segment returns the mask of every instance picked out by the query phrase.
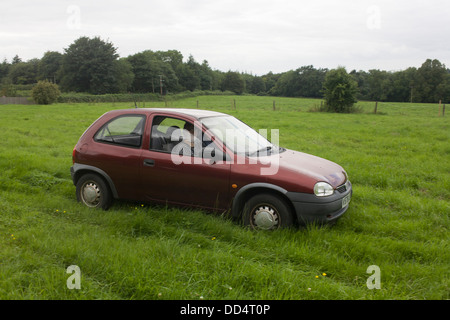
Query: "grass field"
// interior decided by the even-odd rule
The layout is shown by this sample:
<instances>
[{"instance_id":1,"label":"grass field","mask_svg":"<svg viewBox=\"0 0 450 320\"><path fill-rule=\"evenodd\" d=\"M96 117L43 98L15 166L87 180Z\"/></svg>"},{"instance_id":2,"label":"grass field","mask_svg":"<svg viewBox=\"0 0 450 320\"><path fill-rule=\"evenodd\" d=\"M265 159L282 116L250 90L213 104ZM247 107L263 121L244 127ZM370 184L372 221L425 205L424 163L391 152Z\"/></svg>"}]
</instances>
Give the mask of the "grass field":
<instances>
[{"instance_id":1,"label":"grass field","mask_svg":"<svg viewBox=\"0 0 450 320\"><path fill-rule=\"evenodd\" d=\"M450 114L440 117L438 105L378 103L378 114L373 114L374 102L359 102L361 112L356 114L336 114L308 112L320 105L320 100L243 96L203 96L166 103L170 107L197 107L225 112L236 116L256 129L280 129L280 145L319 156L337 162L346 169L353 184L354 192L349 210L335 226L280 230L272 232L253 232L224 217L202 212L117 201L109 211L91 210L76 202L75 191L69 172L72 150L79 137L92 122L109 109L131 108L133 104L62 104L47 106L0 106L0 276L0 299L259 299L278 300L329 299L450 299L450 250L449 246L450 180ZM77 265L81 271L81 289L68 290L67 281L71 274L66 272L70 265ZM369 290L366 283L371 274L366 271L371 264L379 267L381 288ZM146 103L145 107L165 107L165 102Z\"/></svg>"}]
</instances>

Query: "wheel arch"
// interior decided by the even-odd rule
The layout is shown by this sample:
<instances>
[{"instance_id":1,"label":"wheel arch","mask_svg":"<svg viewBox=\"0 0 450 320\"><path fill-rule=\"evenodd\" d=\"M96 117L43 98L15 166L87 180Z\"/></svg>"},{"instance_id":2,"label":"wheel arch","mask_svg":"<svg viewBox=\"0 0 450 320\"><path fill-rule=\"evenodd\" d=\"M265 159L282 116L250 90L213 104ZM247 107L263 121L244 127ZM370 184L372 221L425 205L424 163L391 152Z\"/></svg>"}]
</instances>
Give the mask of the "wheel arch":
<instances>
[{"instance_id":1,"label":"wheel arch","mask_svg":"<svg viewBox=\"0 0 450 320\"><path fill-rule=\"evenodd\" d=\"M241 218L246 202L253 196L260 193L270 193L274 195L278 196L283 199L290 208L293 219L296 221L295 209L290 199L286 196L287 190L276 185L268 183L253 183L243 187L238 191L233 200L232 204L231 213L233 218L237 219Z\"/></svg>"},{"instance_id":2,"label":"wheel arch","mask_svg":"<svg viewBox=\"0 0 450 320\"><path fill-rule=\"evenodd\" d=\"M102 178L105 182L109 188L112 194L115 199L118 199L118 194L114 184L112 180L108 174L104 171L103 170L93 166L81 164L77 164L75 163L72 168L72 178L74 185L76 185L78 181L83 175L91 173L96 174Z\"/></svg>"}]
</instances>

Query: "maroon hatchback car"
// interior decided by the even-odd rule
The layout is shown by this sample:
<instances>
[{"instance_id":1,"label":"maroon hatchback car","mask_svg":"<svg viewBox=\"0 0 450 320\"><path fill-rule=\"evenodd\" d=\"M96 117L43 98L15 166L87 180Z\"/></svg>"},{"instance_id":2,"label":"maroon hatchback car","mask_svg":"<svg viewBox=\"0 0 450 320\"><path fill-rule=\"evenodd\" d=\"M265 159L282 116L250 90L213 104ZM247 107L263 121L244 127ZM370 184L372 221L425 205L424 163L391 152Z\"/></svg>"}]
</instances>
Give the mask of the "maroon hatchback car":
<instances>
[{"instance_id":1,"label":"maroon hatchback car","mask_svg":"<svg viewBox=\"0 0 450 320\"><path fill-rule=\"evenodd\" d=\"M78 200L89 207L108 209L114 199L120 199L144 202L170 204L201 208L228 213L255 229L274 229L313 222L326 223L336 221L348 208L352 193L352 186L344 169L333 162L311 155L282 148L270 142L265 137L234 117L223 113L196 109L142 108L138 109L115 110L105 113L84 132L73 151L73 163L71 173Z\"/></svg>"}]
</instances>

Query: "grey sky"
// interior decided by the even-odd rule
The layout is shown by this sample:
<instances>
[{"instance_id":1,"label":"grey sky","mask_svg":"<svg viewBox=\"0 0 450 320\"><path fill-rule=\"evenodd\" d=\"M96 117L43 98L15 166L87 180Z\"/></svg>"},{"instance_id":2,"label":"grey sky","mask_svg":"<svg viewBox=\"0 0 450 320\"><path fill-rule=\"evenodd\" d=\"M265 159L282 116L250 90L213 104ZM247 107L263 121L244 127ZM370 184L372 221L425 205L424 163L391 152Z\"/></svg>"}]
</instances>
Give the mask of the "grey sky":
<instances>
[{"instance_id":1,"label":"grey sky","mask_svg":"<svg viewBox=\"0 0 450 320\"><path fill-rule=\"evenodd\" d=\"M49 50L61 52L81 36L97 36L110 41L116 46L121 57L147 50L179 50L186 60L191 53L199 63L206 59L213 69L240 71L261 75L270 72L283 72L306 65L313 65L317 68L333 68L344 65L348 70L402 70L412 66L419 67L427 58L436 59L450 67L450 1L446 0L370 0L321 0L309 1L279 0L275 1L259 0L158 0L98 1L54 0L29 1L21 0L2 0L0 14L0 59L11 59L17 54L24 60L41 57Z\"/></svg>"}]
</instances>

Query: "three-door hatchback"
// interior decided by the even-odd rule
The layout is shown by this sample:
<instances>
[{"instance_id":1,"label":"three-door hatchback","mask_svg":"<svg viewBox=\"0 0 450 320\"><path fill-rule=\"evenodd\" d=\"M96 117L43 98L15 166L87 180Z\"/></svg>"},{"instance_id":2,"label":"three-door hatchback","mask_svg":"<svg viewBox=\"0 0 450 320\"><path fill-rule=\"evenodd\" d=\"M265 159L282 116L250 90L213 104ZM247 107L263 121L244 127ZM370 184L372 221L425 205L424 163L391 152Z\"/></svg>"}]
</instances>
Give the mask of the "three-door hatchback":
<instances>
[{"instance_id":1,"label":"three-door hatchback","mask_svg":"<svg viewBox=\"0 0 450 320\"><path fill-rule=\"evenodd\" d=\"M78 200L89 207L108 209L114 199L188 206L228 213L255 229L274 229L313 222L326 223L336 221L348 208L352 193L352 186L343 168L333 162L311 155L283 148L269 142L265 137L234 117L223 113L196 109L142 108L110 111L101 116L83 134L73 150L73 163L71 173Z\"/></svg>"}]
</instances>

